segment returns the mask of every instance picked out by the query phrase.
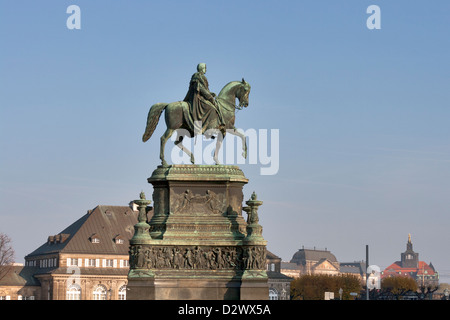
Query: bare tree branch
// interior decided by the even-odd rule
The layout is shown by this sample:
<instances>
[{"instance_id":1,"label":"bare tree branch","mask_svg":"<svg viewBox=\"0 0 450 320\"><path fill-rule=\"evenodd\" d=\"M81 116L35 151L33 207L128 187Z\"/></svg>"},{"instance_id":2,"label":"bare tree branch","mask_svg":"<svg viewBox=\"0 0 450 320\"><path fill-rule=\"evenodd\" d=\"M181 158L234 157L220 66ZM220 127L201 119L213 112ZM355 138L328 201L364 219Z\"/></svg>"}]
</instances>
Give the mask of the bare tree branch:
<instances>
[{"instance_id":1,"label":"bare tree branch","mask_svg":"<svg viewBox=\"0 0 450 320\"><path fill-rule=\"evenodd\" d=\"M6 234L2 233L0 233L0 280L8 273L9 269L12 265L15 260L15 252L11 244L11 240Z\"/></svg>"}]
</instances>

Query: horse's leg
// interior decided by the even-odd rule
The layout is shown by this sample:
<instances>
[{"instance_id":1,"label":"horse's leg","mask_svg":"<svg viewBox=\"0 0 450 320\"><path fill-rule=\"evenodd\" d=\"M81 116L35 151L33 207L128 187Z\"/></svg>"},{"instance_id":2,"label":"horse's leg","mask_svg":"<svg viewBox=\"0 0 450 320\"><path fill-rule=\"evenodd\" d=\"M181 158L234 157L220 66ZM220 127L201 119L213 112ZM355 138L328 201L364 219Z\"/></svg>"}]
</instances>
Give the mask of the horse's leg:
<instances>
[{"instance_id":1,"label":"horse's leg","mask_svg":"<svg viewBox=\"0 0 450 320\"><path fill-rule=\"evenodd\" d=\"M167 128L165 132L161 137L160 153L160 157L163 166L168 166L167 162L165 161L164 154L165 145L167 141L172 135L174 131L173 129L169 128Z\"/></svg>"},{"instance_id":2,"label":"horse's leg","mask_svg":"<svg viewBox=\"0 0 450 320\"><path fill-rule=\"evenodd\" d=\"M246 160L247 156L247 149L246 138L244 134L236 130L238 129L234 128L232 130L228 130L227 132L237 136L241 138L242 141L243 151L242 155Z\"/></svg>"},{"instance_id":3,"label":"horse's leg","mask_svg":"<svg viewBox=\"0 0 450 320\"><path fill-rule=\"evenodd\" d=\"M214 153L214 160L217 165L221 164L220 163L220 161L218 159L218 154L224 138L225 134L221 132L219 132L218 136L217 134L216 147Z\"/></svg>"},{"instance_id":4,"label":"horse's leg","mask_svg":"<svg viewBox=\"0 0 450 320\"><path fill-rule=\"evenodd\" d=\"M180 134L181 133L177 132L178 135L176 141L175 140L175 145L177 146L190 157L190 160L192 164L195 164L194 156L182 143L182 141L184 137L184 135L180 135Z\"/></svg>"}]
</instances>

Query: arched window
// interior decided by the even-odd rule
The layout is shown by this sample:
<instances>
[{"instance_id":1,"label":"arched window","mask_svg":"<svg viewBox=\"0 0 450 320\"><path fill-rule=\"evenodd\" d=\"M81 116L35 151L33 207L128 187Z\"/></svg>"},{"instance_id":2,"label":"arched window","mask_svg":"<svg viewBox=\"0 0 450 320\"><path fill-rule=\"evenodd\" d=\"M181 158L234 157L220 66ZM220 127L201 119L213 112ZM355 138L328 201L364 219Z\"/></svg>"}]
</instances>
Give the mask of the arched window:
<instances>
[{"instance_id":1,"label":"arched window","mask_svg":"<svg viewBox=\"0 0 450 320\"><path fill-rule=\"evenodd\" d=\"M69 286L66 291L66 300L81 300L81 289L79 285L77 284L73 284Z\"/></svg>"},{"instance_id":2,"label":"arched window","mask_svg":"<svg viewBox=\"0 0 450 320\"><path fill-rule=\"evenodd\" d=\"M93 293L93 300L106 300L107 296L107 290L105 286L101 285L97 285L94 290Z\"/></svg>"},{"instance_id":3,"label":"arched window","mask_svg":"<svg viewBox=\"0 0 450 320\"><path fill-rule=\"evenodd\" d=\"M124 285L120 287L118 293L118 299L121 300L126 300L126 286Z\"/></svg>"},{"instance_id":4,"label":"arched window","mask_svg":"<svg viewBox=\"0 0 450 320\"><path fill-rule=\"evenodd\" d=\"M277 290L273 288L270 288L269 291L269 300L277 300L279 299Z\"/></svg>"}]
</instances>

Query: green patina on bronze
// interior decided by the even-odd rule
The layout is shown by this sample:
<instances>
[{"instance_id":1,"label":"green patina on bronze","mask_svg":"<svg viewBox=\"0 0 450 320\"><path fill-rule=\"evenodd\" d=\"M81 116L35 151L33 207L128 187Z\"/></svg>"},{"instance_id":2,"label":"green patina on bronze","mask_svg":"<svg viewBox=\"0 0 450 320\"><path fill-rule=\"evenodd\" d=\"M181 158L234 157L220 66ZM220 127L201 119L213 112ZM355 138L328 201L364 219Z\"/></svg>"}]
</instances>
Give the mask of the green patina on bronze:
<instances>
[{"instance_id":1,"label":"green patina on bronze","mask_svg":"<svg viewBox=\"0 0 450 320\"><path fill-rule=\"evenodd\" d=\"M178 286L185 287L183 297L201 298L203 293L211 299L242 299L251 297L261 299L267 290L267 276L265 268L266 250L266 242L262 236L262 228L259 224L258 209L262 204L254 192L243 209L243 188L249 181L238 166L213 165L173 165L157 167L147 181L153 185L153 216L147 221L142 221L146 211L144 207L149 204L149 200L140 199L134 202L139 205L139 223L135 226L136 234L130 242L130 271L128 276L130 285L130 297L135 298L142 288L138 286L150 281L145 290L158 298L164 299L178 291L172 285L175 280ZM247 212L247 222L242 215L242 211ZM200 282L188 284L194 278ZM259 289L252 286L255 282Z\"/></svg>"},{"instance_id":2,"label":"green patina on bronze","mask_svg":"<svg viewBox=\"0 0 450 320\"><path fill-rule=\"evenodd\" d=\"M245 136L235 129L235 113L237 109L241 109L248 106L251 87L244 79L228 83L220 92L217 97L209 91L209 85L205 76L206 66L202 67L198 65L198 72L193 75L190 82L189 90L184 100L171 103L155 103L150 109L148 115L146 128L142 138L145 143L152 135L159 121L161 114L165 109L165 120L167 128L161 139L160 152L160 157L163 167L168 165L165 159L164 152L165 145L168 139L177 131L177 136L175 143L178 147L190 157L192 165L195 163L194 155L182 144L183 138L186 136L192 137L199 135L207 134L207 137L217 137L216 148L214 154L214 161L219 165L218 153L226 133L230 133L241 138L243 147L243 157L247 158L247 149ZM236 105L236 99L239 99L239 105Z\"/></svg>"},{"instance_id":3,"label":"green patina on bronze","mask_svg":"<svg viewBox=\"0 0 450 320\"><path fill-rule=\"evenodd\" d=\"M147 127L143 137L144 142L150 138L164 109L167 128L161 140L160 156L162 164L155 169L147 180L153 186L153 214L147 218L150 202L142 191L139 199L133 202L138 205L139 215L134 235L130 242L130 266L127 298L134 299L268 299L266 264L266 242L262 235L262 227L259 223L258 209L262 204L254 192L243 208L243 188L249 181L238 166L226 165L168 165L164 158L164 144L176 129L184 129L192 135L211 133L207 130L214 129L222 133L216 141L215 159L226 130L231 128L231 133L238 134L234 131L235 111L248 105L249 84L243 80L228 83L217 96L209 90L209 85L205 75L207 65L199 64L197 73L192 76L186 98L180 102L155 104L150 110L147 121ZM183 135L179 133L175 144L191 156L191 161L195 162L193 156L182 144ZM248 151L242 134L244 157ZM239 98L239 106L235 105L235 98ZM243 212L247 212L247 221L243 216ZM202 125L197 126L199 119Z\"/></svg>"}]
</instances>

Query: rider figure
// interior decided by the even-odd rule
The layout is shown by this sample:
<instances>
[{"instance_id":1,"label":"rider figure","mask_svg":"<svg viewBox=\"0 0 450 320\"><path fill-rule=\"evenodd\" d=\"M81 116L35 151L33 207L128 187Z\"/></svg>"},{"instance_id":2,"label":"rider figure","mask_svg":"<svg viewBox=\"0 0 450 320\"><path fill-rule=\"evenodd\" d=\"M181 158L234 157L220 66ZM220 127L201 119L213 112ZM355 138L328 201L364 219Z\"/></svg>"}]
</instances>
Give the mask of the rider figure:
<instances>
[{"instance_id":1,"label":"rider figure","mask_svg":"<svg viewBox=\"0 0 450 320\"><path fill-rule=\"evenodd\" d=\"M190 113L194 121L203 121L203 115L211 109L215 110L217 112L219 121L219 125L224 125L224 123L221 110L214 98L216 97L215 93L209 92L209 84L207 79L205 75L206 71L206 63L199 63L197 67L197 72L192 75L190 82L189 89L184 100L184 101L189 103L190 107Z\"/></svg>"}]
</instances>

